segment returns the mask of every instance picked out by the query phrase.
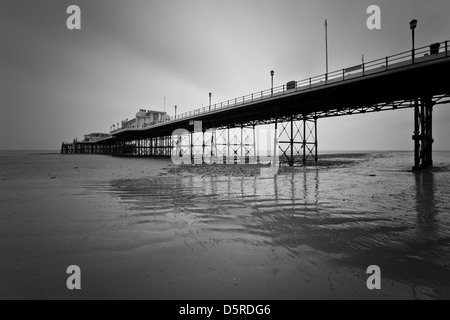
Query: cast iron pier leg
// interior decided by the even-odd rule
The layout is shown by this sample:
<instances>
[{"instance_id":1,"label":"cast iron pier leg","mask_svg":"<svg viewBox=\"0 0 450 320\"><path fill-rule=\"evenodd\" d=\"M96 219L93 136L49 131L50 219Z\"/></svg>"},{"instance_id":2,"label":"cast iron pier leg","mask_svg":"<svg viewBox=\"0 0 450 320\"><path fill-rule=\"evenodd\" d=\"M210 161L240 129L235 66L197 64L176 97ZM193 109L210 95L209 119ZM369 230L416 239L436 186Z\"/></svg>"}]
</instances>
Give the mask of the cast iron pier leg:
<instances>
[{"instance_id":1,"label":"cast iron pier leg","mask_svg":"<svg viewBox=\"0 0 450 320\"><path fill-rule=\"evenodd\" d=\"M419 100L417 97L414 101L414 133L413 137L414 143L414 165L413 170L420 170L425 169L433 165L432 154L432 145L434 142L432 135L432 115L434 103L430 97L421 97L419 106Z\"/></svg>"}]
</instances>

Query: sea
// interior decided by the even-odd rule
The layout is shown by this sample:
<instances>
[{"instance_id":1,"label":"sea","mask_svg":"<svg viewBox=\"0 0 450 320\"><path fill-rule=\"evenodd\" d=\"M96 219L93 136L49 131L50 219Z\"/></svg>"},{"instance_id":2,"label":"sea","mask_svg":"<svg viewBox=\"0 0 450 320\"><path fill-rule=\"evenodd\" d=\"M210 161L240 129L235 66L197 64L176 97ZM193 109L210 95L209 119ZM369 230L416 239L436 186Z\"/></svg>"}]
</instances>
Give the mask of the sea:
<instances>
[{"instance_id":1,"label":"sea","mask_svg":"<svg viewBox=\"0 0 450 320\"><path fill-rule=\"evenodd\" d=\"M246 176L199 174L182 175L170 174L167 169L175 166L170 160L145 158L123 158L101 155L62 155L55 151L0 151L0 299L339 299L450 299L450 151L434 151L434 167L417 173L412 171L413 153L389 151L325 152L319 156L341 160L318 166L296 167L271 176ZM70 265L81 269L81 290L69 289Z\"/></svg>"}]
</instances>

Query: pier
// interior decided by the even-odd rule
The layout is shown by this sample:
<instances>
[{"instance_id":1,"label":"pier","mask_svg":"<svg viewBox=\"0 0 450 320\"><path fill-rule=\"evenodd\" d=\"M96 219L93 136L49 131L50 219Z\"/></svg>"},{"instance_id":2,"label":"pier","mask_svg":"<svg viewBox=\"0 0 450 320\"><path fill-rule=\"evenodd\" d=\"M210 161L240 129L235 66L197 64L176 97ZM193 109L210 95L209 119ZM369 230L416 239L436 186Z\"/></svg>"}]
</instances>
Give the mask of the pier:
<instances>
[{"instance_id":1,"label":"pier","mask_svg":"<svg viewBox=\"0 0 450 320\"><path fill-rule=\"evenodd\" d=\"M254 128L261 125L273 124L275 129L274 156L290 166L318 163L318 120L322 118L354 115L409 108L413 109L414 127L411 131L414 148L414 171L432 166L433 127L433 107L450 102L450 87L445 79L450 72L449 40L368 62L299 81L291 81L286 84L218 103L158 121L142 127L113 129L108 137L94 141L63 143L60 151L64 154L104 154L118 156L178 157L194 163L230 162L235 163L255 163L259 160Z\"/></svg>"}]
</instances>

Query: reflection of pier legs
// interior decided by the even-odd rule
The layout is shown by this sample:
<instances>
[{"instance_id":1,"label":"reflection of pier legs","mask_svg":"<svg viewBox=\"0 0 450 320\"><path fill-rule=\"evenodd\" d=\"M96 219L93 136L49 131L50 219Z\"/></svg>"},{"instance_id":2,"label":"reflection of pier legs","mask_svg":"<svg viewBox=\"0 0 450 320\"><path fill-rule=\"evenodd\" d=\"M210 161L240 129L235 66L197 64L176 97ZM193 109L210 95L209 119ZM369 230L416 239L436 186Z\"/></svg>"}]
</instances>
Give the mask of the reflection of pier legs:
<instances>
[{"instance_id":1,"label":"reflection of pier legs","mask_svg":"<svg viewBox=\"0 0 450 320\"><path fill-rule=\"evenodd\" d=\"M432 135L432 115L434 103L430 96L426 98L422 97L419 105L419 99L416 98L414 102L414 133L413 140L415 141L414 154L414 170L424 169L433 165L432 156L432 145L434 141Z\"/></svg>"},{"instance_id":2,"label":"reflection of pier legs","mask_svg":"<svg viewBox=\"0 0 450 320\"><path fill-rule=\"evenodd\" d=\"M416 192L416 202L418 233L425 239L431 239L435 234L439 225L436 220L436 214L437 212L435 196L436 186L433 172L415 172Z\"/></svg>"}]
</instances>

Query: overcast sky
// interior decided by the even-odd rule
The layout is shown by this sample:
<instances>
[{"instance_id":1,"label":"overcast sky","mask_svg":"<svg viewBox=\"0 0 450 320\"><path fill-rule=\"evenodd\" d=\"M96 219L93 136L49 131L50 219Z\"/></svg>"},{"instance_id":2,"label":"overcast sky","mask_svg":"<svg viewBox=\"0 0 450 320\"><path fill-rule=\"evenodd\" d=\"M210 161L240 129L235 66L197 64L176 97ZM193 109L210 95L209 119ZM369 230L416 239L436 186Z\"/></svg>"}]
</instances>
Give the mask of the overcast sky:
<instances>
[{"instance_id":1,"label":"overcast sky","mask_svg":"<svg viewBox=\"0 0 450 320\"><path fill-rule=\"evenodd\" d=\"M93 132L107 132L112 124L134 116L140 108L163 111L166 96L166 111L172 116L176 104L180 113L208 105L208 93L212 91L214 103L270 88L270 69L275 71L274 86L325 73L324 19L328 19L329 61L330 71L359 64L363 53L368 61L411 49L409 22L413 17L419 21L416 33L417 47L450 39L450 0L421 1L417 0L215 0L38 0L0 0L0 149L57 150L62 142ZM319 148L323 150L412 150L413 109L399 111L319 120ZM435 107L435 149L450 149L450 105ZM81 30L68 30L66 9L71 3L81 7ZM369 30L366 25L368 5L378 5L381 9L381 30Z\"/></svg>"}]
</instances>

